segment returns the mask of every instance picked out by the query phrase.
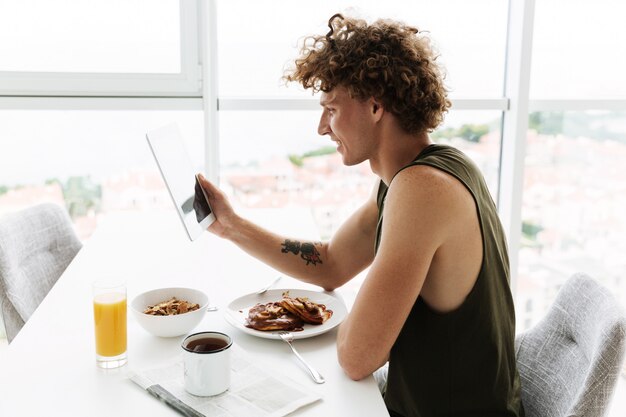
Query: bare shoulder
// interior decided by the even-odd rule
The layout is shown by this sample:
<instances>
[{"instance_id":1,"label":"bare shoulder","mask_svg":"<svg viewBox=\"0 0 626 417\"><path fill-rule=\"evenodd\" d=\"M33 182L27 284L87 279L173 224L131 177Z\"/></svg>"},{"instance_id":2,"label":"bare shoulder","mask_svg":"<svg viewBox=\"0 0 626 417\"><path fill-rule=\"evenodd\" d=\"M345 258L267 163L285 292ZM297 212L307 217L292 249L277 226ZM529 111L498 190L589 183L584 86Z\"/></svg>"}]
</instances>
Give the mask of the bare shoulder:
<instances>
[{"instance_id":1,"label":"bare shoulder","mask_svg":"<svg viewBox=\"0 0 626 417\"><path fill-rule=\"evenodd\" d=\"M391 183L391 186L405 184L418 184L422 186L431 187L452 186L456 184L462 185L456 178L440 169L427 165L415 165L403 169L395 175Z\"/></svg>"},{"instance_id":2,"label":"bare shoulder","mask_svg":"<svg viewBox=\"0 0 626 417\"><path fill-rule=\"evenodd\" d=\"M455 177L439 169L425 165L418 165L406 168L396 175L390 185L388 195L388 199L395 199L398 203L403 201L409 204L423 204L440 209L453 210L459 205L464 206L469 202L473 201L471 195L465 186Z\"/></svg>"}]
</instances>

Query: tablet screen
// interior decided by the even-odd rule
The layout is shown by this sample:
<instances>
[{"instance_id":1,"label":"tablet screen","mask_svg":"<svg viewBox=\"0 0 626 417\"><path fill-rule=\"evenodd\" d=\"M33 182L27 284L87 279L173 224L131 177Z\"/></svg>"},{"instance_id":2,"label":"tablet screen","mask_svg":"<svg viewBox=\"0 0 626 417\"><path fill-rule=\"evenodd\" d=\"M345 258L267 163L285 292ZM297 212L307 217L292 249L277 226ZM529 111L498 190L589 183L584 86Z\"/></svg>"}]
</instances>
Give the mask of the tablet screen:
<instances>
[{"instance_id":1,"label":"tablet screen","mask_svg":"<svg viewBox=\"0 0 626 417\"><path fill-rule=\"evenodd\" d=\"M209 204L197 179L195 170L187 153L181 136L177 126L172 124L151 132L146 135L150 148L163 178L178 214L190 239L195 240L215 219Z\"/></svg>"}]
</instances>

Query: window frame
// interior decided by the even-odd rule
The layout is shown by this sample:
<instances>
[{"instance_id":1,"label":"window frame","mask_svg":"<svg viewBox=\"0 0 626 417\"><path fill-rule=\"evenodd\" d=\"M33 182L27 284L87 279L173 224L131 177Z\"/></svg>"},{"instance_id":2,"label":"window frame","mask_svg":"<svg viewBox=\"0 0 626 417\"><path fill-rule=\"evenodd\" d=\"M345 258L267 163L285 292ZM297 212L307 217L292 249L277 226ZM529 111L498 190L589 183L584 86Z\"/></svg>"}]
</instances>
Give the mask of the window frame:
<instances>
[{"instance_id":1,"label":"window frame","mask_svg":"<svg viewBox=\"0 0 626 417\"><path fill-rule=\"evenodd\" d=\"M199 59L198 28L199 3L195 0L180 0L180 33L181 71L175 74L157 73L87 73L0 71L0 98L23 97L188 97L202 97L201 77L202 73ZM47 101L18 101L16 104L25 103L34 107ZM3 104L1 108L8 108L8 104Z\"/></svg>"}]
</instances>

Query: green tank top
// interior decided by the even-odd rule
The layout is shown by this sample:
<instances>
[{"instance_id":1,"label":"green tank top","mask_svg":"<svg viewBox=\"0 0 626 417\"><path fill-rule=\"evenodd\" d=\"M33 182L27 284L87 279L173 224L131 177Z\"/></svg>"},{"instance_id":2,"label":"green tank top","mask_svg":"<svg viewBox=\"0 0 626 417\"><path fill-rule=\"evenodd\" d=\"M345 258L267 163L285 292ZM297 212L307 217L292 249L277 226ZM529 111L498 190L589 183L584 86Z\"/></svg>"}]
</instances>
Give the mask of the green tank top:
<instances>
[{"instance_id":1,"label":"green tank top","mask_svg":"<svg viewBox=\"0 0 626 417\"><path fill-rule=\"evenodd\" d=\"M497 210L480 171L469 158L457 149L442 145L429 145L407 166L428 165L452 175L468 189L476 204L483 239L483 261L475 285L462 305L452 312L438 313L427 306L420 295L416 301L390 353L385 402L392 415L429 417L434 416L524 416L520 395L520 385L514 351L515 323L514 306L509 284L509 265L505 235L497 214ZM381 234L387 186L381 180L378 192L379 214L376 241L377 251Z\"/></svg>"}]
</instances>

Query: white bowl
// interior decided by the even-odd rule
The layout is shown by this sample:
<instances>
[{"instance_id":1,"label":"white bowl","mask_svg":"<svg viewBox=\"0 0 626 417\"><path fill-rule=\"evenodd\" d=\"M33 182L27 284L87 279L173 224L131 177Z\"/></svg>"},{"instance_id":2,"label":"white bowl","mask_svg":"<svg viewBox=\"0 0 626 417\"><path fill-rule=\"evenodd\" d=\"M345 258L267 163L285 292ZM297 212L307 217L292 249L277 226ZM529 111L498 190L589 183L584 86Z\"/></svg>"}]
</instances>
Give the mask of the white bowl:
<instances>
[{"instance_id":1,"label":"white bowl","mask_svg":"<svg viewBox=\"0 0 626 417\"><path fill-rule=\"evenodd\" d=\"M155 336L164 337L174 337L184 335L188 333L196 327L202 320L207 310L209 300L206 294L196 289L172 287L151 290L137 295L131 302L130 309L137 322L147 331ZM190 302L199 304L200 308L196 310L177 315L163 316L156 316L143 313L146 308L170 299L173 297Z\"/></svg>"}]
</instances>

